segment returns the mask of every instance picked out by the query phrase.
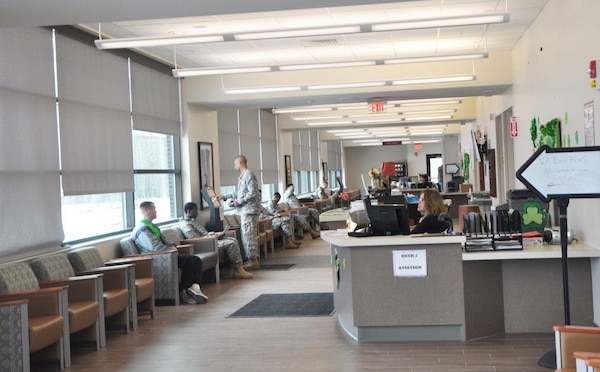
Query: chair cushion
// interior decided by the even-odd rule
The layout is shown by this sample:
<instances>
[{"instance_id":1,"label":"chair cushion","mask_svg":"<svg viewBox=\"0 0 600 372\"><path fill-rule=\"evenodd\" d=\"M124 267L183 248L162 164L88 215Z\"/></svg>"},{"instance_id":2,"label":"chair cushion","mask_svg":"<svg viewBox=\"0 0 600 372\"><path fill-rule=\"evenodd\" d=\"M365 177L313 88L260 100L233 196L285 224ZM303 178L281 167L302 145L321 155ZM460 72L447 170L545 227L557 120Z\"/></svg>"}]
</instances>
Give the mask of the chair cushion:
<instances>
[{"instance_id":1,"label":"chair cushion","mask_svg":"<svg viewBox=\"0 0 600 372\"><path fill-rule=\"evenodd\" d=\"M25 262L16 264L0 267L0 293L4 294L18 292L35 290L39 290L40 288L37 278L31 268Z\"/></svg>"},{"instance_id":2,"label":"chair cushion","mask_svg":"<svg viewBox=\"0 0 600 372\"><path fill-rule=\"evenodd\" d=\"M75 276L74 270L66 256L62 255L54 255L37 258L31 261L29 264L37 278L41 281L64 279Z\"/></svg>"},{"instance_id":3,"label":"chair cushion","mask_svg":"<svg viewBox=\"0 0 600 372\"><path fill-rule=\"evenodd\" d=\"M104 289L103 297L104 301L105 317L109 317L118 313L128 306L129 296L129 291L126 289Z\"/></svg>"},{"instance_id":4,"label":"chair cushion","mask_svg":"<svg viewBox=\"0 0 600 372\"><path fill-rule=\"evenodd\" d=\"M86 247L77 249L68 253L67 256L71 266L72 266L75 271L83 271L105 266L104 261L97 248L93 247Z\"/></svg>"},{"instance_id":5,"label":"chair cushion","mask_svg":"<svg viewBox=\"0 0 600 372\"><path fill-rule=\"evenodd\" d=\"M35 352L44 348L56 342L61 337L63 332L64 318L58 315L49 315L29 319L30 352Z\"/></svg>"},{"instance_id":6,"label":"chair cushion","mask_svg":"<svg viewBox=\"0 0 600 372\"><path fill-rule=\"evenodd\" d=\"M132 255L136 255L140 253L139 250L135 244L131 237L127 237L120 240L120 244L123 255L127 256Z\"/></svg>"},{"instance_id":7,"label":"chair cushion","mask_svg":"<svg viewBox=\"0 0 600 372\"><path fill-rule=\"evenodd\" d=\"M79 331L84 329L95 323L98 318L99 312L99 305L97 301L81 301L74 303L70 303L68 307L69 313L69 332L72 334Z\"/></svg>"},{"instance_id":8,"label":"chair cushion","mask_svg":"<svg viewBox=\"0 0 600 372\"><path fill-rule=\"evenodd\" d=\"M213 268L217 265L218 261L218 257L219 257L217 252L204 252L200 253L196 253L195 256L199 257L201 259L203 271L205 271L209 270Z\"/></svg>"},{"instance_id":9,"label":"chair cushion","mask_svg":"<svg viewBox=\"0 0 600 372\"><path fill-rule=\"evenodd\" d=\"M141 301L151 297L153 293L154 289L154 278L138 278L135 280L136 290L136 302L141 302Z\"/></svg>"}]
</instances>

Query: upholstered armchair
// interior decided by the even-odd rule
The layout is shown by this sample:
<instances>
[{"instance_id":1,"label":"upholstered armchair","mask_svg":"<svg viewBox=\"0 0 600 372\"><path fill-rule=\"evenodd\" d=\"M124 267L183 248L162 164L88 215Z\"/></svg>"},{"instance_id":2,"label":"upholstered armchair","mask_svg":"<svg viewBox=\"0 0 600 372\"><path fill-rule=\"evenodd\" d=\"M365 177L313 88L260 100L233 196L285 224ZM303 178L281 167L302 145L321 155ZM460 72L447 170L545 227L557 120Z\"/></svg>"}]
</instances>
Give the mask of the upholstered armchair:
<instances>
[{"instance_id":1,"label":"upholstered armchair","mask_svg":"<svg viewBox=\"0 0 600 372\"><path fill-rule=\"evenodd\" d=\"M2 335L0 351L0 371L29 371L30 369L28 318L28 300L17 300L19 301L0 302L0 334Z\"/></svg>"},{"instance_id":2,"label":"upholstered armchair","mask_svg":"<svg viewBox=\"0 0 600 372\"><path fill-rule=\"evenodd\" d=\"M219 254L216 237L209 236L191 239L186 239L177 225L170 228L162 229L161 233L167 241L184 246L190 245L192 246L191 253L188 253L199 257L202 261L203 272L210 271L214 271L215 282L219 283L220 279L219 264ZM184 253L181 249L179 253Z\"/></svg>"},{"instance_id":3,"label":"upholstered armchair","mask_svg":"<svg viewBox=\"0 0 600 372\"><path fill-rule=\"evenodd\" d=\"M27 313L28 325L29 349L32 359L59 361L60 369L70 366L71 362L69 329L68 324L68 300L67 287L55 287L40 289L38 281L31 268L26 263L20 263L0 267L0 303L25 300L29 301ZM5 318L0 318L3 323Z\"/></svg>"},{"instance_id":4,"label":"upholstered armchair","mask_svg":"<svg viewBox=\"0 0 600 372\"><path fill-rule=\"evenodd\" d=\"M258 225L258 229L257 244L259 248L259 255L261 249L266 260L268 257L268 246L270 242L272 248L273 246L273 232L271 220L267 218L263 219L259 219L257 225ZM270 237L268 236L270 231Z\"/></svg>"},{"instance_id":5,"label":"upholstered armchair","mask_svg":"<svg viewBox=\"0 0 600 372\"><path fill-rule=\"evenodd\" d=\"M263 232L266 234L265 253L264 252L265 258L269 257L267 255L267 251L270 246L271 254L273 254L275 250L274 247L274 243L275 233L272 224L272 219L268 218L263 223L259 223L259 232Z\"/></svg>"},{"instance_id":6,"label":"upholstered armchair","mask_svg":"<svg viewBox=\"0 0 600 372\"><path fill-rule=\"evenodd\" d=\"M127 237L120 240L120 244L123 255L123 258L146 257L152 258L152 270L154 281L154 298L161 301L165 300L174 301L175 305L179 305L179 271L177 265L177 257L178 251L174 250L144 253L141 254L131 237Z\"/></svg>"},{"instance_id":7,"label":"upholstered armchair","mask_svg":"<svg viewBox=\"0 0 600 372\"><path fill-rule=\"evenodd\" d=\"M127 334L130 330L130 290L129 292L132 265L106 266L103 265L92 268L88 268L84 265L80 265L81 261L78 261L70 252L66 255L77 276L78 275L103 274L103 292L104 312L106 329L113 328L123 328Z\"/></svg>"},{"instance_id":8,"label":"upholstered armchair","mask_svg":"<svg viewBox=\"0 0 600 372\"><path fill-rule=\"evenodd\" d=\"M138 318L141 316L148 316L154 320L156 313L155 309L154 292L155 283L153 273L153 263L151 257L141 256L136 257L123 258L114 258L104 263L109 266L125 264L133 264L135 269L130 281L134 285L130 287L134 292L134 296L130 296L130 306L137 310L137 316L133 316L133 311L131 318L133 324L134 330L137 329Z\"/></svg>"},{"instance_id":9,"label":"upholstered armchair","mask_svg":"<svg viewBox=\"0 0 600 372\"><path fill-rule=\"evenodd\" d=\"M596 327L572 326L554 326L556 350L556 355L557 369L565 371L571 370L575 372L576 364L574 354L576 352L600 352L600 328Z\"/></svg>"},{"instance_id":10,"label":"upholstered armchair","mask_svg":"<svg viewBox=\"0 0 600 372\"><path fill-rule=\"evenodd\" d=\"M104 304L102 296L103 288L102 275L98 274L77 277L66 256L62 255L43 256L33 260L29 264L37 278L41 288L61 286L68 286L69 331L71 340L92 341L97 349L105 346Z\"/></svg>"}]
</instances>

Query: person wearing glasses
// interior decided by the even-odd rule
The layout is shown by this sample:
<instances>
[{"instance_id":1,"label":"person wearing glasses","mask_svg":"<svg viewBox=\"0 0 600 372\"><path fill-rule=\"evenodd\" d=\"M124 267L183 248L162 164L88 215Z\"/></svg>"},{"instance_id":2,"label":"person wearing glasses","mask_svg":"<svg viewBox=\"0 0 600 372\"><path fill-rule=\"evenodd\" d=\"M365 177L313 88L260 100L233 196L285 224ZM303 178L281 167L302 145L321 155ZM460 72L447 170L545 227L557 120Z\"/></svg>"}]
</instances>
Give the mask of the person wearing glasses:
<instances>
[{"instance_id":1,"label":"person wearing glasses","mask_svg":"<svg viewBox=\"0 0 600 372\"><path fill-rule=\"evenodd\" d=\"M442 195L435 189L426 189L422 191L419 199L417 209L422 215L417 225L411 230L411 234L434 233L440 233L445 231L449 228L445 221L440 221L439 216L442 214L446 213L446 206L444 205Z\"/></svg>"}]
</instances>

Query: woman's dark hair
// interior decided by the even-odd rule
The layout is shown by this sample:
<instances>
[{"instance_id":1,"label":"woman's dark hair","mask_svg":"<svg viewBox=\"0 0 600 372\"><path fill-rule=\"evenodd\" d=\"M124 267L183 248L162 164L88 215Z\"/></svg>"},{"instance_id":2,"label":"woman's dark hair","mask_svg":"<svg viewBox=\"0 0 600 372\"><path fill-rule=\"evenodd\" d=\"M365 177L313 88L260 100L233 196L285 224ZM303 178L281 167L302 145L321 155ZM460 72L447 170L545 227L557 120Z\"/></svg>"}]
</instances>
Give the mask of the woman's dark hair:
<instances>
[{"instance_id":1,"label":"woman's dark hair","mask_svg":"<svg viewBox=\"0 0 600 372\"><path fill-rule=\"evenodd\" d=\"M184 205L184 212L187 213L192 210L197 208L198 207L196 203L192 202L189 202Z\"/></svg>"}]
</instances>

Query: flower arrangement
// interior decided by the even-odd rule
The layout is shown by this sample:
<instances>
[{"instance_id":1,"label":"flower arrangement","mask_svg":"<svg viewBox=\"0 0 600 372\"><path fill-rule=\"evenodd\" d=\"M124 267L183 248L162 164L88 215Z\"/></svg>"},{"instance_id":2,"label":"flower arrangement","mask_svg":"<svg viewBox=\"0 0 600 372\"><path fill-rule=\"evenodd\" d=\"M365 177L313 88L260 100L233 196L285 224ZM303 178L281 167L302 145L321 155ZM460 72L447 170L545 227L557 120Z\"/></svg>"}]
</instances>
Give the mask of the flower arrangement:
<instances>
[{"instance_id":1,"label":"flower arrangement","mask_svg":"<svg viewBox=\"0 0 600 372\"><path fill-rule=\"evenodd\" d=\"M380 169L376 168L372 168L368 171L368 175L373 179L380 179L381 175L381 173Z\"/></svg>"}]
</instances>

